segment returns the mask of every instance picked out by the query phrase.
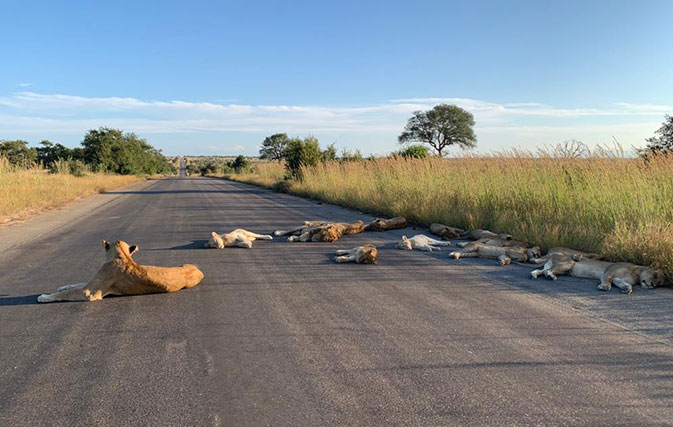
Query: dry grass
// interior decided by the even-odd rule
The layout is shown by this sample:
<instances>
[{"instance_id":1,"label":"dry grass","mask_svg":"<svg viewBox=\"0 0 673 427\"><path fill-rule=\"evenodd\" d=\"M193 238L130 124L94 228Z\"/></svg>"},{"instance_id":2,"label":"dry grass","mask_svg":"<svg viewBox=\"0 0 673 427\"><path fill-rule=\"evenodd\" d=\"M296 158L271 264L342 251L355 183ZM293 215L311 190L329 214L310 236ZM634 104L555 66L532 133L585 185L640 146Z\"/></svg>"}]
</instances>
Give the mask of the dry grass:
<instances>
[{"instance_id":1,"label":"dry grass","mask_svg":"<svg viewBox=\"0 0 673 427\"><path fill-rule=\"evenodd\" d=\"M508 153L499 156L417 160L413 159L389 158L360 162L328 163L304 171L303 182L290 181L284 186L288 191L387 216L402 215L421 225L439 222L463 228L484 228L509 233L543 247L566 246L591 251L602 251L614 260L626 260L643 264L659 262L669 277L673 276L673 158L660 158L647 162L604 153L586 158L556 158L546 155L535 159L526 153ZM270 165L258 169L258 176L238 175L234 179L271 187L283 176L282 165Z\"/></svg>"},{"instance_id":2,"label":"dry grass","mask_svg":"<svg viewBox=\"0 0 673 427\"><path fill-rule=\"evenodd\" d=\"M125 175L87 174L81 177L77 177L66 173L50 173L42 168L36 167L25 169L17 169L10 166L5 159L0 158L0 224L15 219L24 218L34 213L47 209L61 206L76 199L107 190L144 180L144 178Z\"/></svg>"}]
</instances>

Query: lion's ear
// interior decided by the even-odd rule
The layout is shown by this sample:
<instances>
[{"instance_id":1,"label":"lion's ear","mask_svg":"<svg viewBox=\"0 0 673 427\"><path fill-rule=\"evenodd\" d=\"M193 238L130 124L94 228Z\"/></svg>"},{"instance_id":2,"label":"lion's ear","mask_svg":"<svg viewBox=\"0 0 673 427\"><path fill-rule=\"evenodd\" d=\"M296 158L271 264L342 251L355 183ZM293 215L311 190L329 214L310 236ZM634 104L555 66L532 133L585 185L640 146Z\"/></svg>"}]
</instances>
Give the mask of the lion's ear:
<instances>
[{"instance_id":1,"label":"lion's ear","mask_svg":"<svg viewBox=\"0 0 673 427\"><path fill-rule=\"evenodd\" d=\"M102 242L102 244L105 250L107 251L109 250L111 246L110 243L103 239Z\"/></svg>"},{"instance_id":2,"label":"lion's ear","mask_svg":"<svg viewBox=\"0 0 673 427\"><path fill-rule=\"evenodd\" d=\"M139 249L137 245L133 245L129 247L129 254L132 255L137 252L138 252Z\"/></svg>"}]
</instances>

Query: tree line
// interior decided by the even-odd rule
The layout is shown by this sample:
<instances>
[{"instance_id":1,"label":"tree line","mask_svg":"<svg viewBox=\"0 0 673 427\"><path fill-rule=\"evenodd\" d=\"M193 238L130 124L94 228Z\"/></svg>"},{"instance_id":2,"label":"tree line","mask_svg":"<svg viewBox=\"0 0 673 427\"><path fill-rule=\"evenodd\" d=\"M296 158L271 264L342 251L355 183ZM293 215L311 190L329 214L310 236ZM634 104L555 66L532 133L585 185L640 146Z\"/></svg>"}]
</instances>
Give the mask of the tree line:
<instances>
[{"instance_id":1,"label":"tree line","mask_svg":"<svg viewBox=\"0 0 673 427\"><path fill-rule=\"evenodd\" d=\"M0 157L5 157L13 165L20 167L27 167L38 164L53 171L66 161L70 166L70 172L76 174L83 169L87 168L95 172L142 175L147 174L175 173L175 168L163 154L144 139L139 137L135 134L116 129L105 127L89 130L84 137L80 147L72 148L46 140L41 141L37 147L30 147L28 142L23 140L0 141Z\"/></svg>"}]
</instances>

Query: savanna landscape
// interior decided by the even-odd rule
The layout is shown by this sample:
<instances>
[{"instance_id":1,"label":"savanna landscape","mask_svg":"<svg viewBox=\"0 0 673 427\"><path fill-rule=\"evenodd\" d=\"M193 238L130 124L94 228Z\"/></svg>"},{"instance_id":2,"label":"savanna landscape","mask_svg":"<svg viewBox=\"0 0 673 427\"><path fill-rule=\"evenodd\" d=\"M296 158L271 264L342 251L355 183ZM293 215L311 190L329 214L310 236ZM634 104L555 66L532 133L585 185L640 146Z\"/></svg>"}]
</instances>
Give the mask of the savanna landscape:
<instances>
[{"instance_id":1,"label":"savanna landscape","mask_svg":"<svg viewBox=\"0 0 673 427\"><path fill-rule=\"evenodd\" d=\"M572 2L497 1L343 2L195 2L89 3L17 2L4 6L0 38L0 325L0 425L15 426L613 426L673 426L673 107L672 2L664 0Z\"/></svg>"}]
</instances>

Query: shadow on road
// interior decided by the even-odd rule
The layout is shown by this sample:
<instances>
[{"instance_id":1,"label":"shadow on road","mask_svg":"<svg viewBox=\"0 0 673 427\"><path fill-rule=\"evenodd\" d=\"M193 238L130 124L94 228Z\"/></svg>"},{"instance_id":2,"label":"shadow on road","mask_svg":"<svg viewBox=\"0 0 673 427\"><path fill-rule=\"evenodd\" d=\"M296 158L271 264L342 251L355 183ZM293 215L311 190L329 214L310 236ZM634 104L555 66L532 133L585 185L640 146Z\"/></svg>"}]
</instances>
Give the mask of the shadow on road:
<instances>
[{"instance_id":1,"label":"shadow on road","mask_svg":"<svg viewBox=\"0 0 673 427\"><path fill-rule=\"evenodd\" d=\"M0 296L0 306L8 306L25 305L38 304L37 300L38 294L23 296L14 297L10 297Z\"/></svg>"},{"instance_id":2,"label":"shadow on road","mask_svg":"<svg viewBox=\"0 0 673 427\"><path fill-rule=\"evenodd\" d=\"M209 241L207 240L196 240L191 243L183 245L170 247L171 248L157 248L145 249L145 251L159 251L172 250L195 249L209 249L205 248L205 244Z\"/></svg>"}]
</instances>

